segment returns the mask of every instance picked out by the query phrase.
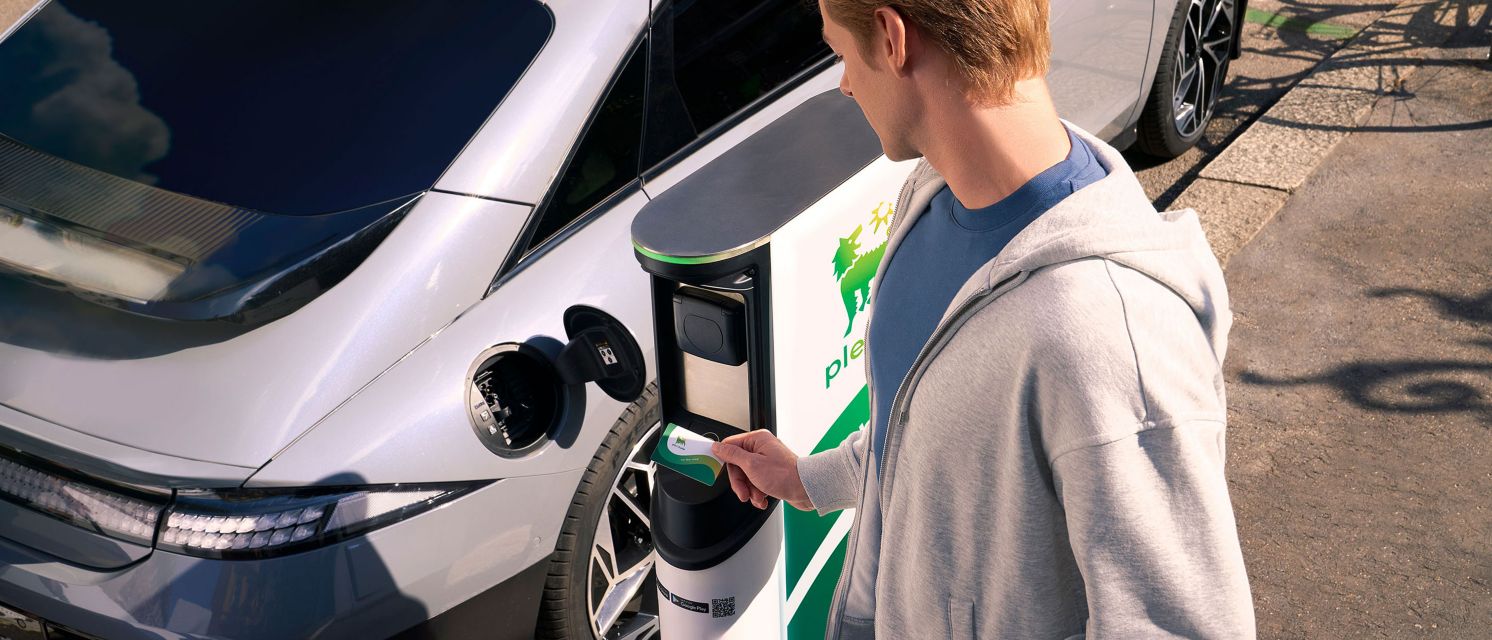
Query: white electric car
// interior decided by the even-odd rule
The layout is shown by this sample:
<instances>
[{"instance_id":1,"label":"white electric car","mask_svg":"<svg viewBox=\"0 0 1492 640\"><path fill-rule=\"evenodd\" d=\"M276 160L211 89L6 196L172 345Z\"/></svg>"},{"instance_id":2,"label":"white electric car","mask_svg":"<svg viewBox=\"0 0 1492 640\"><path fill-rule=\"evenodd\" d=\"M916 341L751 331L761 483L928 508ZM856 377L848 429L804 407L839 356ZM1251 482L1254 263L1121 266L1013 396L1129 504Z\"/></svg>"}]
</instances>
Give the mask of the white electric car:
<instances>
[{"instance_id":1,"label":"white electric car","mask_svg":"<svg viewBox=\"0 0 1492 640\"><path fill-rule=\"evenodd\" d=\"M51 0L0 31L0 516L0 638L647 638L659 635L648 507L657 417L648 280L634 258L628 228L639 207L810 97L837 89L840 73L822 40L815 6L803 0L182 1ZM1053 92L1064 117L1122 146L1134 140L1158 155L1178 154L1201 135L1235 49L1240 0L1053 0ZM597 335L616 373L597 374Z\"/></svg>"}]
</instances>

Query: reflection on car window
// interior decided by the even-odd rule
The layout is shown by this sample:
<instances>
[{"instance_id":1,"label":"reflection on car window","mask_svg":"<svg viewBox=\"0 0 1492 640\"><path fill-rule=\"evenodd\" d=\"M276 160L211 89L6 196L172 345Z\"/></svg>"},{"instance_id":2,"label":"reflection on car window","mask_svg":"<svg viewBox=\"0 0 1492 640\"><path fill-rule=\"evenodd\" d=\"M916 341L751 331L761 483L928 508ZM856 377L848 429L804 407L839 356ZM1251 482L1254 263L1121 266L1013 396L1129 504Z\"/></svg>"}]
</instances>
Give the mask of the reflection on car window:
<instances>
[{"instance_id":1,"label":"reflection on car window","mask_svg":"<svg viewBox=\"0 0 1492 640\"><path fill-rule=\"evenodd\" d=\"M648 141L643 164L650 167L710 128L831 54L820 33L821 20L814 5L803 0L675 0L664 5L653 25L655 48L650 95Z\"/></svg>"},{"instance_id":2,"label":"reflection on car window","mask_svg":"<svg viewBox=\"0 0 1492 640\"><path fill-rule=\"evenodd\" d=\"M530 248L538 246L567 224L632 181L637 177L639 152L643 124L646 57L646 39L633 50L624 68L602 102L542 213L530 242Z\"/></svg>"},{"instance_id":3,"label":"reflection on car window","mask_svg":"<svg viewBox=\"0 0 1492 640\"><path fill-rule=\"evenodd\" d=\"M428 189L515 83L551 33L553 17L537 0L443 3L438 11L419 1L259 0L255 2L54 0L0 45L0 133L43 152L122 177L208 200L275 213L314 214L352 209Z\"/></svg>"}]
</instances>

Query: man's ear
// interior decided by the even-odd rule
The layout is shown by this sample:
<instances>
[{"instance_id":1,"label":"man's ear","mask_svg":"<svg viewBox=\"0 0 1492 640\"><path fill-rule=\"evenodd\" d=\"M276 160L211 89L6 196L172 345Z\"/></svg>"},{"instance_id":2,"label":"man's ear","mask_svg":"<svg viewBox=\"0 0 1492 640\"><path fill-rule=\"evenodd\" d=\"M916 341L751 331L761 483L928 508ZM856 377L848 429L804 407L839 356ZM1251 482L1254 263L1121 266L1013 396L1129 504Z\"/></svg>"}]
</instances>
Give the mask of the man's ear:
<instances>
[{"instance_id":1,"label":"man's ear","mask_svg":"<svg viewBox=\"0 0 1492 640\"><path fill-rule=\"evenodd\" d=\"M899 11L895 7L884 6L876 9L874 13L876 41L874 53L883 62L890 65L890 69L899 76L904 76L909 72L908 63L910 59L908 26Z\"/></svg>"}]
</instances>

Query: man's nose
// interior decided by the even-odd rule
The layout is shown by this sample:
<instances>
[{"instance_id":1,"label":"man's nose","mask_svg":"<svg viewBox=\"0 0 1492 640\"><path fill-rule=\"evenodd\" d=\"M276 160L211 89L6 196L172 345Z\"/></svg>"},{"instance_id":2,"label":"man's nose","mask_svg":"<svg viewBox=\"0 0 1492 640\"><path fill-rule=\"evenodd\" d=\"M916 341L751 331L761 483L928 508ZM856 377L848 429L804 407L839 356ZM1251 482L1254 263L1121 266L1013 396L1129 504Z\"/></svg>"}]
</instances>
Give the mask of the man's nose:
<instances>
[{"instance_id":1,"label":"man's nose","mask_svg":"<svg viewBox=\"0 0 1492 640\"><path fill-rule=\"evenodd\" d=\"M844 96L853 98L853 94L848 85L846 78L842 74L841 79L839 85L839 89Z\"/></svg>"}]
</instances>

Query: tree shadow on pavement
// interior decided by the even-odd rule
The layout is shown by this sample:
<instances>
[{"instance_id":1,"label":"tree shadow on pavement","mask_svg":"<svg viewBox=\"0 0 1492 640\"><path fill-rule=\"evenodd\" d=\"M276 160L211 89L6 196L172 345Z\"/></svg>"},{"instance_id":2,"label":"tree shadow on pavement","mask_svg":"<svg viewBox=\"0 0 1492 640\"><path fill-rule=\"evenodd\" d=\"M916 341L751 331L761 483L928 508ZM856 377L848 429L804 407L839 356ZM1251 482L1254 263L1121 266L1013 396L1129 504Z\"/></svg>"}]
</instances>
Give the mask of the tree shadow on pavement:
<instances>
[{"instance_id":1,"label":"tree shadow on pavement","mask_svg":"<svg viewBox=\"0 0 1492 640\"><path fill-rule=\"evenodd\" d=\"M1353 48L1336 54L1319 66L1336 71L1367 67L1377 70L1376 86L1370 88L1332 85L1321 75L1300 81L1299 86L1343 90L1391 97L1408 109L1408 101L1415 96L1404 85L1404 75L1400 70L1413 67L1440 68L1468 65L1486 67L1492 54L1487 38L1492 11L1485 11L1473 22L1471 9L1485 0L1452 0L1445 4L1424 0L1402 25L1377 21L1351 39ZM1407 132L1452 131L1492 127L1492 119L1453 123L1419 123L1411 111L1408 124L1403 124L1395 117L1388 126L1359 124L1351 126L1331 125L1296 121L1273 114L1262 115L1259 121L1296 129L1339 131L1382 131ZM1430 51L1450 49L1486 50L1486 55L1462 54L1445 59Z\"/></svg>"},{"instance_id":2,"label":"tree shadow on pavement","mask_svg":"<svg viewBox=\"0 0 1492 640\"><path fill-rule=\"evenodd\" d=\"M1296 376L1275 376L1253 370L1243 370L1239 379L1246 384L1282 387L1321 385L1333 388L1349 401L1366 410L1408 414L1471 414L1492 428L1492 338L1471 339L1468 344L1486 349L1488 356L1485 360L1450 359L1436 360L1407 359L1391 360L1363 360L1344 364L1319 374ZM1464 297L1431 290L1408 288L1380 288L1367 292L1373 298L1384 298L1406 296L1427 300L1444 317L1492 327L1492 288L1476 296Z\"/></svg>"},{"instance_id":3,"label":"tree shadow on pavement","mask_svg":"<svg viewBox=\"0 0 1492 640\"><path fill-rule=\"evenodd\" d=\"M1492 325L1492 289L1479 296L1463 297L1430 290L1404 287L1398 288L1381 288L1370 291L1369 295L1376 298L1401 297L1411 297L1423 299L1436 306L1442 315L1453 317L1472 322Z\"/></svg>"},{"instance_id":4,"label":"tree shadow on pavement","mask_svg":"<svg viewBox=\"0 0 1492 640\"><path fill-rule=\"evenodd\" d=\"M1134 171L1142 171L1172 162L1191 163L1153 202L1158 209L1165 209L1194 181L1209 161L1230 144L1287 92L1309 74L1317 63L1331 55L1350 40L1313 34L1297 26L1327 21L1349 22L1352 15L1377 15L1393 7L1393 3L1316 5L1294 0L1286 0L1276 12L1289 19L1288 25L1266 26L1249 23L1238 25L1243 34L1241 52L1245 59L1232 61L1226 84L1207 129L1191 151L1178 158L1161 158L1145 154L1136 146L1123 151L1126 160Z\"/></svg>"},{"instance_id":5,"label":"tree shadow on pavement","mask_svg":"<svg viewBox=\"0 0 1492 640\"><path fill-rule=\"evenodd\" d=\"M1257 76L1237 70L1237 60L1218 104L1213 122L1195 147L1202 156L1154 200L1155 206L1164 210L1192 183L1212 159L1257 120L1300 129L1345 129L1340 127L1285 121L1266 112L1292 87L1316 81L1307 77L1326 59L1334 69L1368 66L1385 67L1417 65L1425 67L1464 65L1468 61L1423 59L1424 47L1484 46L1492 11L1484 11L1480 19L1472 21L1471 9L1483 0L1455 0L1443 6L1426 0L1402 26L1376 21L1349 38L1337 38L1310 33L1303 25L1361 23L1353 18L1366 13L1375 17L1396 7L1394 3L1356 4L1321 4L1299 0L1283 0L1275 13L1288 19L1284 26L1268 28L1269 38L1244 38L1243 55L1283 62L1292 60L1309 63L1289 73ZM1358 128L1351 130L1444 131L1492 127L1492 119L1473 122L1416 124ZM1133 169L1140 171L1173 161L1149 156L1134 146L1123 154ZM1403 88L1400 77L1380 77L1376 94L1412 98ZM1337 51L1348 44L1365 45L1361 50Z\"/></svg>"}]
</instances>

